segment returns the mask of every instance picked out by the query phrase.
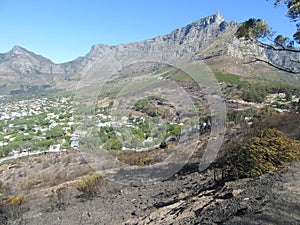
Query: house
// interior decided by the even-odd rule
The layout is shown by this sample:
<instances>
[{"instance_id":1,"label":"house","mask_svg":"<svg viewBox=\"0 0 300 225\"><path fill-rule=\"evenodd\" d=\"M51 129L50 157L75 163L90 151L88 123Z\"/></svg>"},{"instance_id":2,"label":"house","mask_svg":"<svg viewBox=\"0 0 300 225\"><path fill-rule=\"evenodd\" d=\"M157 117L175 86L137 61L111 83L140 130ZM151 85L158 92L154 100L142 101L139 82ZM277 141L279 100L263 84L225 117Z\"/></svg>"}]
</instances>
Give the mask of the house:
<instances>
[{"instance_id":1,"label":"house","mask_svg":"<svg viewBox=\"0 0 300 225\"><path fill-rule=\"evenodd\" d=\"M147 139L143 141L143 144L148 143L152 143L153 142L153 138L152 137L148 137Z\"/></svg>"},{"instance_id":2,"label":"house","mask_svg":"<svg viewBox=\"0 0 300 225\"><path fill-rule=\"evenodd\" d=\"M19 151L13 150L7 155L12 156L19 155L21 153Z\"/></svg>"},{"instance_id":3,"label":"house","mask_svg":"<svg viewBox=\"0 0 300 225\"><path fill-rule=\"evenodd\" d=\"M122 125L120 122L114 122L110 121L108 122L103 123L101 122L97 123L96 126L97 128L108 127L120 128Z\"/></svg>"},{"instance_id":4,"label":"house","mask_svg":"<svg viewBox=\"0 0 300 225\"><path fill-rule=\"evenodd\" d=\"M77 130L75 131L75 135L77 135L81 137L86 135L87 133L87 131Z\"/></svg>"},{"instance_id":5,"label":"house","mask_svg":"<svg viewBox=\"0 0 300 225\"><path fill-rule=\"evenodd\" d=\"M71 141L75 141L79 140L79 136L77 135L72 135L70 139Z\"/></svg>"},{"instance_id":6,"label":"house","mask_svg":"<svg viewBox=\"0 0 300 225\"><path fill-rule=\"evenodd\" d=\"M80 148L79 147L79 141L72 141L71 144L71 148L76 149Z\"/></svg>"},{"instance_id":7,"label":"house","mask_svg":"<svg viewBox=\"0 0 300 225\"><path fill-rule=\"evenodd\" d=\"M96 124L96 127L99 128L106 127L106 123L104 123L100 122Z\"/></svg>"},{"instance_id":8,"label":"house","mask_svg":"<svg viewBox=\"0 0 300 225\"><path fill-rule=\"evenodd\" d=\"M1 141L0 142L0 147L2 147L8 144L7 142Z\"/></svg>"},{"instance_id":9,"label":"house","mask_svg":"<svg viewBox=\"0 0 300 225\"><path fill-rule=\"evenodd\" d=\"M128 117L126 116L122 116L121 119L122 123L127 123L128 119Z\"/></svg>"},{"instance_id":10,"label":"house","mask_svg":"<svg viewBox=\"0 0 300 225\"><path fill-rule=\"evenodd\" d=\"M0 117L1 120L5 120L10 119L10 116L4 112L3 111Z\"/></svg>"},{"instance_id":11,"label":"house","mask_svg":"<svg viewBox=\"0 0 300 225\"><path fill-rule=\"evenodd\" d=\"M57 145L51 145L49 148L48 152L51 153L60 152L60 149L61 145L59 144L55 144Z\"/></svg>"},{"instance_id":12,"label":"house","mask_svg":"<svg viewBox=\"0 0 300 225\"><path fill-rule=\"evenodd\" d=\"M49 125L49 129L53 129L54 127L58 126L58 123L51 121L53 122Z\"/></svg>"},{"instance_id":13,"label":"house","mask_svg":"<svg viewBox=\"0 0 300 225\"><path fill-rule=\"evenodd\" d=\"M47 137L37 136L33 136L33 139L35 140L42 141L40 140L45 140L46 138Z\"/></svg>"}]
</instances>

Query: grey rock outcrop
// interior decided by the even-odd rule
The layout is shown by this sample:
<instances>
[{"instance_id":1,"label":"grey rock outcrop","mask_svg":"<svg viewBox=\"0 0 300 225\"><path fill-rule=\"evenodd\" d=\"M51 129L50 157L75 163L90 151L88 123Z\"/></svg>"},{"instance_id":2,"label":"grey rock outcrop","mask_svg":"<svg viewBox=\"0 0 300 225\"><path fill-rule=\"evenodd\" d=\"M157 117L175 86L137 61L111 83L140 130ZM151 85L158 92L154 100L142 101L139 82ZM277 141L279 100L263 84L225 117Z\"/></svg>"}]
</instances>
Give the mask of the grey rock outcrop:
<instances>
[{"instance_id":1,"label":"grey rock outcrop","mask_svg":"<svg viewBox=\"0 0 300 225\"><path fill-rule=\"evenodd\" d=\"M158 36L154 38L138 42L123 44L112 46L101 44L94 45L89 53L84 57L80 58L76 64L76 69L72 71L79 72L87 66L109 52L126 52L126 57L130 57L135 51L143 52L145 55L154 54L152 55L163 54L168 58L174 58L183 56L187 54L195 55L194 59L208 59L214 57L223 56L246 62L256 59L261 59L282 68L288 68L293 71L300 70L300 54L298 53L285 51L276 51L269 48L265 48L258 44L247 40L239 39L234 35L239 25L236 21L226 22L224 18L220 13L216 13L216 14L206 17L180 28L174 30L169 34Z\"/></svg>"},{"instance_id":2,"label":"grey rock outcrop","mask_svg":"<svg viewBox=\"0 0 300 225\"><path fill-rule=\"evenodd\" d=\"M84 60L83 63L86 63L90 60L95 60L103 54L109 51L128 51L128 52L136 50L144 52L146 54L157 54L169 52L169 57L179 57L184 55L188 53L197 54L201 54L201 52L213 44L219 37L225 33L231 32L239 25L235 22L226 22L221 14L217 13L217 14L203 18L188 25L174 30L169 34L160 36L150 39L143 41L113 46L109 46L101 44L94 45L89 53L84 57L88 60Z\"/></svg>"}]
</instances>

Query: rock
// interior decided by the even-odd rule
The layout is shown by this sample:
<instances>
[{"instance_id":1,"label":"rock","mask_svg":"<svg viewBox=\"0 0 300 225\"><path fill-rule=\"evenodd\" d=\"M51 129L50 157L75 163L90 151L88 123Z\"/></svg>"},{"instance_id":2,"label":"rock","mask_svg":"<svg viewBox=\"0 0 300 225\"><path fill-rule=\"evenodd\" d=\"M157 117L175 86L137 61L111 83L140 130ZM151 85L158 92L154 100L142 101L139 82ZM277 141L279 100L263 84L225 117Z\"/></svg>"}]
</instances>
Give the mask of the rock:
<instances>
[{"instance_id":1,"label":"rock","mask_svg":"<svg viewBox=\"0 0 300 225\"><path fill-rule=\"evenodd\" d=\"M246 207L238 209L235 215L236 216L241 216L246 214L248 208Z\"/></svg>"},{"instance_id":2,"label":"rock","mask_svg":"<svg viewBox=\"0 0 300 225\"><path fill-rule=\"evenodd\" d=\"M228 193L222 193L217 197L220 199L229 199L235 196L230 192Z\"/></svg>"}]
</instances>

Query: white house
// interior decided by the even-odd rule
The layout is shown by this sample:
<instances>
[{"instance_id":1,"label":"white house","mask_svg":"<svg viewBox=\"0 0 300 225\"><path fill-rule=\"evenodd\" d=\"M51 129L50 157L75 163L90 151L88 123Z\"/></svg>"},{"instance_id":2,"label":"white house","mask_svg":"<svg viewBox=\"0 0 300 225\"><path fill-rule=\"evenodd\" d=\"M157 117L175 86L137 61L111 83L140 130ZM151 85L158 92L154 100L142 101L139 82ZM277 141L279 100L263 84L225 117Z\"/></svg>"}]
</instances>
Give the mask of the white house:
<instances>
[{"instance_id":1,"label":"white house","mask_svg":"<svg viewBox=\"0 0 300 225\"><path fill-rule=\"evenodd\" d=\"M60 149L61 145L59 144L55 144L57 145L52 145L50 146L48 151L49 153L60 152Z\"/></svg>"}]
</instances>

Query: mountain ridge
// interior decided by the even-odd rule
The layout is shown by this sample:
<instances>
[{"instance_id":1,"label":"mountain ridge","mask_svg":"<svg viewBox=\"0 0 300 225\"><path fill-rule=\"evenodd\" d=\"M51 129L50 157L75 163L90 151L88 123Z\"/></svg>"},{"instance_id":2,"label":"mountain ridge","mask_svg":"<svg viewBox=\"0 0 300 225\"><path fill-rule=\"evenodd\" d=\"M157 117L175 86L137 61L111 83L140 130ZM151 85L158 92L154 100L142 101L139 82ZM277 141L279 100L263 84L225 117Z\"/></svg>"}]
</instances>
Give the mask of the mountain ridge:
<instances>
[{"instance_id":1,"label":"mountain ridge","mask_svg":"<svg viewBox=\"0 0 300 225\"><path fill-rule=\"evenodd\" d=\"M168 34L156 36L156 37L136 42L115 45L97 44L93 45L90 51L85 55L68 62L57 64L42 56L38 55L19 46L14 46L11 50L6 53L0 53L0 83L15 82L26 77L30 83L36 83L43 75L45 82L53 80L53 76L59 77L55 81L65 84L61 86L69 86L65 80L70 80L83 74L91 67L95 66L95 62L105 54L109 52L123 52L127 57L131 57L132 52L136 51L143 52L144 55L150 55L165 54L165 57L174 58L180 57L189 54L194 55L194 60L210 60L213 58L224 57L235 63L237 67L254 59L258 58L287 68L300 69L300 66L296 63L299 57L296 53L286 52L277 52L270 49L266 49L256 43L234 37L235 32L240 24L234 21L227 22L221 14L217 12L216 14L205 17L180 28L175 29ZM229 68L227 72L232 72L227 65L223 68ZM255 71L249 63L250 70ZM234 69L232 71L240 71L242 70ZM263 66L268 68L268 65ZM299 79L298 77L293 77Z\"/></svg>"}]
</instances>

